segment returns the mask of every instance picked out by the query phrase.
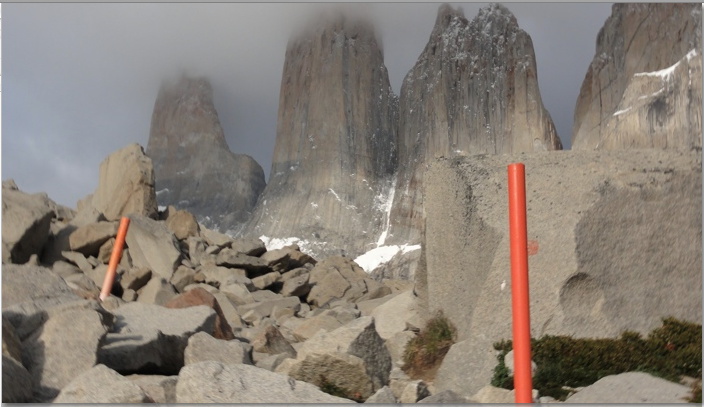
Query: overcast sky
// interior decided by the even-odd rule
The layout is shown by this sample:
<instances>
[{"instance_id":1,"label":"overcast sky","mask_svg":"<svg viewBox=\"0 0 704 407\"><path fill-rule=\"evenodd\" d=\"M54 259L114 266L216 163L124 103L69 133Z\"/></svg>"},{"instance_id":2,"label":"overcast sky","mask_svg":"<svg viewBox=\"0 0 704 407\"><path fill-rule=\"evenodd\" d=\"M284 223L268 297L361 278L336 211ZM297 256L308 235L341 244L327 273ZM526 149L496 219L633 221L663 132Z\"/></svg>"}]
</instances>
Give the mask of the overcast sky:
<instances>
[{"instance_id":1,"label":"overcast sky","mask_svg":"<svg viewBox=\"0 0 704 407\"><path fill-rule=\"evenodd\" d=\"M56 202L75 208L77 202L98 187L99 165L109 154L134 142L147 146L153 107L162 78L183 73L208 76L214 89L215 105L231 151L251 155L261 164L268 178L274 146L280 82L289 34L323 4L308 3L152 4L34 4L6 3L2 5L2 180L13 178L21 190L31 193L44 191ZM611 3L504 3L515 15L520 25L532 38L536 54L541 95L565 147L569 149L575 103L582 82L595 52L596 35L611 12ZM441 3L371 3L377 32L382 37L385 61L394 93L399 95L401 82L426 45ZM483 3L455 3L471 21Z\"/></svg>"}]
</instances>

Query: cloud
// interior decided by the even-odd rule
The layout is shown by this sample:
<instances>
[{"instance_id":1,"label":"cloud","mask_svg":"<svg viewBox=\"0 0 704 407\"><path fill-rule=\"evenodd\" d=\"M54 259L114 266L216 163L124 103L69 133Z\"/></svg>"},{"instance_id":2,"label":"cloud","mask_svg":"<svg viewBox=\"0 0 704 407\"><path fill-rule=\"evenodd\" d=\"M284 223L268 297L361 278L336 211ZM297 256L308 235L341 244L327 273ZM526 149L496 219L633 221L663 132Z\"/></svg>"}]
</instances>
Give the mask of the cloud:
<instances>
[{"instance_id":1,"label":"cloud","mask_svg":"<svg viewBox=\"0 0 704 407\"><path fill-rule=\"evenodd\" d=\"M3 3L3 70L2 179L14 178L22 191L47 193L55 201L75 208L75 202L93 191L97 185L100 163L111 153L131 143L147 146L153 106L162 79L185 72L209 77L214 89L214 101L231 151L251 155L269 173L275 138L280 83L287 43L292 32L306 24L324 4L316 3L40 3ZM521 26L532 36L536 51L541 94L564 142L569 136L576 97L593 54L596 34L611 10L609 4L508 4ZM378 36L382 38L385 60L394 92L399 95L401 82L424 48L435 21L439 3L376 3L365 6L363 12L372 13ZM465 3L453 5L462 7L468 20L474 17L481 4Z\"/></svg>"}]
</instances>

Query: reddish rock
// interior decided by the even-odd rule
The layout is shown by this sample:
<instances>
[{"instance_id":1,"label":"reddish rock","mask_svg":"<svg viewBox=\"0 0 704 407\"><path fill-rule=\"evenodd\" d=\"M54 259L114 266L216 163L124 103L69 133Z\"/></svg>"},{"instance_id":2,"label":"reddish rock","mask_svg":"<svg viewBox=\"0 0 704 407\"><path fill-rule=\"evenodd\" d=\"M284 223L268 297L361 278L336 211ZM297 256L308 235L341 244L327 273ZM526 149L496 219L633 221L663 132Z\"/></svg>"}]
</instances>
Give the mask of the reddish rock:
<instances>
[{"instance_id":1,"label":"reddish rock","mask_svg":"<svg viewBox=\"0 0 704 407\"><path fill-rule=\"evenodd\" d=\"M179 295L164 305L167 308L186 308L201 305L206 305L211 308L216 312L216 316L214 332L212 333L213 337L219 339L230 340L235 338L234 334L224 315L223 311L217 300L213 295L202 288L198 287Z\"/></svg>"}]
</instances>

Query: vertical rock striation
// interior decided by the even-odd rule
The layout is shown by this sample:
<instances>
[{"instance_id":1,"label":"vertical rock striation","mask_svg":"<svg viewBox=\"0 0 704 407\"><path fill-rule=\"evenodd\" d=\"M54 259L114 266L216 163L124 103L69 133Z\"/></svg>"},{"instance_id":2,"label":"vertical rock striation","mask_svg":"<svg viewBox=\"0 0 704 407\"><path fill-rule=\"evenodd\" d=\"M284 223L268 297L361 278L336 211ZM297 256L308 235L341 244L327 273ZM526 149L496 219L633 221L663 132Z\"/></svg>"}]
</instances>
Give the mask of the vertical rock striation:
<instances>
[{"instance_id":1,"label":"vertical rock striation","mask_svg":"<svg viewBox=\"0 0 704 407\"><path fill-rule=\"evenodd\" d=\"M279 238L295 237L304 240L298 245L310 252L332 254L328 249L346 249L349 254L360 254L369 249L368 243L377 239L387 216L385 202L396 169L397 99L392 93L380 46L371 23L362 16L351 17L337 10L313 23L305 32L291 38L287 47L281 85L276 142L269 182L246 229L246 234Z\"/></svg>"},{"instance_id":2,"label":"vertical rock striation","mask_svg":"<svg viewBox=\"0 0 704 407\"><path fill-rule=\"evenodd\" d=\"M689 148L702 146L701 110L702 106L701 4L613 4L611 15L598 34L595 55L583 82L575 110L572 138L574 149L671 148Z\"/></svg>"},{"instance_id":3,"label":"vertical rock striation","mask_svg":"<svg viewBox=\"0 0 704 407\"><path fill-rule=\"evenodd\" d=\"M562 146L549 113L543 106L538 86L537 69L532 41L529 35L519 27L516 19L510 11L501 5L495 4L482 8L472 21L468 21L461 12L444 3L439 9L435 25L428 43L402 84L399 112L399 171L393 206L392 221L393 242L419 242L423 219L423 181L426 163L436 157L447 155L492 154L553 150L560 150Z\"/></svg>"},{"instance_id":4,"label":"vertical rock striation","mask_svg":"<svg viewBox=\"0 0 704 407\"><path fill-rule=\"evenodd\" d=\"M154 107L147 153L152 159L156 180L157 200L160 205L173 205L181 209L185 209L197 216L199 222L207 227L234 234L239 232L249 217L265 185L264 173L260 165L248 155L234 154L229 150L213 102L213 89L206 78L190 78L185 76L176 81L165 81L162 85Z\"/></svg>"}]
</instances>

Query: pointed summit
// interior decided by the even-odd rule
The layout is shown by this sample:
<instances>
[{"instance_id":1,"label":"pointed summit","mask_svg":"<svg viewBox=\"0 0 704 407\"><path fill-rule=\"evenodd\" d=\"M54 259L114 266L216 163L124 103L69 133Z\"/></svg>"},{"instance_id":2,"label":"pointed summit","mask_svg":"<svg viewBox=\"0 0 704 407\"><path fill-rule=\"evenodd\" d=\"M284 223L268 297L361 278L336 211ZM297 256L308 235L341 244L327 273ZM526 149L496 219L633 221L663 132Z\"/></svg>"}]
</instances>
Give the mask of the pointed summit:
<instances>
[{"instance_id":1,"label":"pointed summit","mask_svg":"<svg viewBox=\"0 0 704 407\"><path fill-rule=\"evenodd\" d=\"M481 9L476 17L469 22L460 11L446 5L440 6L437 19L427 44L414 66L405 78L402 86L399 107L399 172L392 218L392 243L418 242L423 222L423 175L426 162L438 156L509 153L561 149L561 143L549 114L542 104L537 79L537 70L531 37L518 26L517 20L506 7L494 3Z\"/></svg>"},{"instance_id":2,"label":"pointed summit","mask_svg":"<svg viewBox=\"0 0 704 407\"><path fill-rule=\"evenodd\" d=\"M284 238L295 237L309 242L309 253L327 254L325 247L346 249L349 254L361 254L369 249L366 245L375 240L384 223L381 198L389 187L396 168L397 99L392 93L382 53L371 22L362 15L345 10L332 12L316 20L301 33L292 37L287 47L281 85L276 142L269 183L245 232L256 237Z\"/></svg>"},{"instance_id":3,"label":"pointed summit","mask_svg":"<svg viewBox=\"0 0 704 407\"><path fill-rule=\"evenodd\" d=\"M155 103L147 152L153 163L156 181L157 201L162 206L173 205L180 209L185 209L197 216L199 222L207 227L234 234L240 230L243 224L249 217L258 197L265 186L264 172L259 164L252 158L246 155L234 154L229 150L213 101L213 90L207 78L194 78L183 76L179 80L163 82Z\"/></svg>"}]
</instances>

